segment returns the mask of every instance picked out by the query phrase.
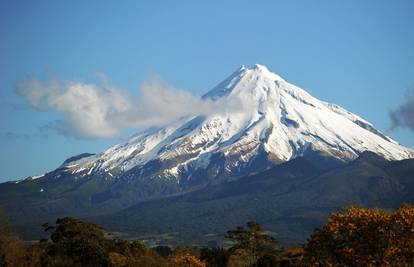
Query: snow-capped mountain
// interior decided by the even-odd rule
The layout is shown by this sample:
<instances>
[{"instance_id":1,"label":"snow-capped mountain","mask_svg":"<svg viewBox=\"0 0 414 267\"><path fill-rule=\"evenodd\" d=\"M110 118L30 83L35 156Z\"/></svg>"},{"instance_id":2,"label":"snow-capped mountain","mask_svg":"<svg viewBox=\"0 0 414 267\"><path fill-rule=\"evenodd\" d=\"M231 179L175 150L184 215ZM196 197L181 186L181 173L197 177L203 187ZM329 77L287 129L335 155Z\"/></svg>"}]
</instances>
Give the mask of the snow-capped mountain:
<instances>
[{"instance_id":1,"label":"snow-capped mountain","mask_svg":"<svg viewBox=\"0 0 414 267\"><path fill-rule=\"evenodd\" d=\"M413 203L413 160L391 161L414 157L414 151L401 145L378 131L368 122L336 105L323 102L313 97L304 90L289 83L263 66L256 65L250 68L242 67L201 98L209 108L202 107L203 115L184 117L160 129L149 129L134 136L124 143L114 146L99 154L82 154L69 158L57 169L45 174L18 181L0 184L0 201L19 233L31 240L45 235L39 226L47 221L54 222L56 218L70 216L103 220L103 225L114 231L145 234L154 233L186 232L193 228L198 233L214 233L243 223L247 220L267 221L275 230L296 229L291 236L297 237L319 225L314 219L325 221L327 213L350 203L389 208L398 206L402 203ZM171 224L189 228L171 228Z\"/></svg>"},{"instance_id":2,"label":"snow-capped mountain","mask_svg":"<svg viewBox=\"0 0 414 267\"><path fill-rule=\"evenodd\" d=\"M229 177L252 172L313 152L342 161L347 161L355 158L364 151L371 151L391 160L405 159L414 157L414 151L404 147L374 128L372 124L339 106L318 100L302 89L288 82L261 65L255 65L251 68L241 67L216 87L203 96L203 100L215 104L215 110L207 114L183 118L165 127L145 131L130 138L126 143L114 146L99 154L82 156L66 161L61 167L65 172L81 177L98 174L110 178L124 177L130 179L139 178L164 179L179 183L188 182L194 179L216 179L220 177Z\"/></svg>"}]
</instances>

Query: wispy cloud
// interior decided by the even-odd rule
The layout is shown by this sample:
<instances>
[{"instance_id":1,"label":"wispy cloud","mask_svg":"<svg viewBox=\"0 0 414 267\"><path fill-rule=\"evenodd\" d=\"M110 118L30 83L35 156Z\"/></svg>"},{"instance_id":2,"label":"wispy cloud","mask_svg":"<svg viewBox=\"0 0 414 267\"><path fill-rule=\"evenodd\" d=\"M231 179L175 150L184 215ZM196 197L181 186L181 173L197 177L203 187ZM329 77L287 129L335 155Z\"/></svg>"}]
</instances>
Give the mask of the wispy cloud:
<instances>
[{"instance_id":1,"label":"wispy cloud","mask_svg":"<svg viewBox=\"0 0 414 267\"><path fill-rule=\"evenodd\" d=\"M400 127L405 128L407 128L414 132L414 92L412 91L406 93L405 101L396 108L389 113L392 125L391 126L392 130Z\"/></svg>"},{"instance_id":2,"label":"wispy cloud","mask_svg":"<svg viewBox=\"0 0 414 267\"><path fill-rule=\"evenodd\" d=\"M26 134L22 134L10 131L5 131L7 132L0 132L0 136L8 140L19 140L23 139L26 140L30 139L30 135Z\"/></svg>"},{"instance_id":3,"label":"wispy cloud","mask_svg":"<svg viewBox=\"0 0 414 267\"><path fill-rule=\"evenodd\" d=\"M48 138L48 136L41 128L38 133L30 134L24 133L20 133L12 131L0 132L0 136L3 140L4 139L12 141L27 140L31 140L34 138L44 138L42 139Z\"/></svg>"},{"instance_id":4,"label":"wispy cloud","mask_svg":"<svg viewBox=\"0 0 414 267\"><path fill-rule=\"evenodd\" d=\"M137 96L112 84L105 79L102 85L79 82L63 82L55 79L43 80L32 78L26 78L16 84L16 93L23 98L36 110L50 110L58 112L63 115L63 120L50 123L47 127L56 130L61 134L83 138L110 138L117 137L124 128L142 128L156 126L160 126L184 116L193 115L203 115L220 110L224 108L219 101L203 100L187 91L177 89L169 85L158 76L154 76L140 86Z\"/></svg>"}]
</instances>

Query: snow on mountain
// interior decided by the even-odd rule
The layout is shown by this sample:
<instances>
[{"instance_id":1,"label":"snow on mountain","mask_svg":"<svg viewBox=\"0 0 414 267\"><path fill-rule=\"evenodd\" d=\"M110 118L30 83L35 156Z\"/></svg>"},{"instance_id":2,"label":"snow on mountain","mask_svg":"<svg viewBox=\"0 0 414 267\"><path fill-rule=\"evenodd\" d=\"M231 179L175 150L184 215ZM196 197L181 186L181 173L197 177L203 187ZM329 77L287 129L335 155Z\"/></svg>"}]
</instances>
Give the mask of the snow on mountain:
<instances>
[{"instance_id":1,"label":"snow on mountain","mask_svg":"<svg viewBox=\"0 0 414 267\"><path fill-rule=\"evenodd\" d=\"M114 178L134 169L134 176L156 175L161 178L178 180L190 179L193 171L204 170L213 175L223 173L236 173L243 169L248 169L254 160L263 156L270 162L283 162L302 155L308 150L319 151L326 155L345 161L353 159L366 150L374 152L389 160L397 160L414 157L414 151L404 147L374 128L372 124L339 106L318 100L302 89L288 82L261 65L255 65L251 68L242 67L202 97L205 101L221 102L222 109L207 115L183 118L165 127L158 129L150 129L132 137L126 143L114 146L97 155L88 155L64 163L61 167L69 172L83 176L101 172ZM222 163L213 165L213 159L221 158ZM154 164L159 168L154 172ZM234 106L227 110L226 106Z\"/></svg>"}]
</instances>

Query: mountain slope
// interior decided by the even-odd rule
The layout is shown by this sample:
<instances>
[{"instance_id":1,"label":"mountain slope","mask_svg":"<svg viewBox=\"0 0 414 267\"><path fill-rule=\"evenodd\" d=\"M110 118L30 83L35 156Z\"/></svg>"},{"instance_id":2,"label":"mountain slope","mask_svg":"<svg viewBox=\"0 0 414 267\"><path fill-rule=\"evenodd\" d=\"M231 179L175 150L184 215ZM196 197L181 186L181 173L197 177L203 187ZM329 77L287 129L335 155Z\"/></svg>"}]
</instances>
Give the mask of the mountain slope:
<instances>
[{"instance_id":1,"label":"mountain slope","mask_svg":"<svg viewBox=\"0 0 414 267\"><path fill-rule=\"evenodd\" d=\"M144 202L116 213L92 218L114 231L127 233L132 236L147 236L174 233L177 238L191 243L199 242L203 243L215 237L219 242L225 231L252 219L265 225L267 229L276 232L279 240L286 244L297 244L305 241L315 227L320 227L325 221L329 213L349 205L361 205L369 207L394 208L404 203L413 203L414 167L414 159L399 161L388 161L370 152L365 152L358 158L347 164L330 171L322 171L311 164L305 159L298 158L258 174L242 178L238 180L207 187L197 191L178 196Z\"/></svg>"}]
</instances>

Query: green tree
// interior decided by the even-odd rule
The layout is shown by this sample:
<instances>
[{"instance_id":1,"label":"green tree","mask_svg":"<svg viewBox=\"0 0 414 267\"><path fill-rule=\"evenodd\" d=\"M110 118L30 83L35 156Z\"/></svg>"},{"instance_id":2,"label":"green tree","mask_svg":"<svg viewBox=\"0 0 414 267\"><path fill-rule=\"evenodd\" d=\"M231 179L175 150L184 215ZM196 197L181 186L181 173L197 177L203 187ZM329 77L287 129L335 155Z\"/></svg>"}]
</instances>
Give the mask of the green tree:
<instances>
[{"instance_id":1,"label":"green tree","mask_svg":"<svg viewBox=\"0 0 414 267\"><path fill-rule=\"evenodd\" d=\"M277 240L273 237L267 234L264 229L261 225L253 221L247 223L247 228L242 227L240 226L233 230L228 231L226 238L233 242L234 244L230 250L232 254L237 255L244 258L247 266L253 266L257 261L261 257L268 254L276 254L277 250L276 248Z\"/></svg>"},{"instance_id":2,"label":"green tree","mask_svg":"<svg viewBox=\"0 0 414 267\"><path fill-rule=\"evenodd\" d=\"M110 261L108 255L108 251L113 250L114 245L112 240L110 240L104 230L97 224L86 222L73 218L59 218L56 222L57 226L50 226L46 224L43 225L46 231L51 232L50 238L52 242L47 248L48 258L45 263L48 265L56 265L61 266L66 264L76 266L110 266Z\"/></svg>"},{"instance_id":3,"label":"green tree","mask_svg":"<svg viewBox=\"0 0 414 267\"><path fill-rule=\"evenodd\" d=\"M117 239L110 235L100 226L94 223L86 222L73 218L61 218L56 221L56 226L43 225L46 231L50 232L50 236L51 242L46 240L40 241L41 245L45 247L46 252L42 261L42 266L54 267L73 266L120 266L157 267L166 266L166 261L154 251L148 248L139 241L129 241Z\"/></svg>"}]
</instances>

